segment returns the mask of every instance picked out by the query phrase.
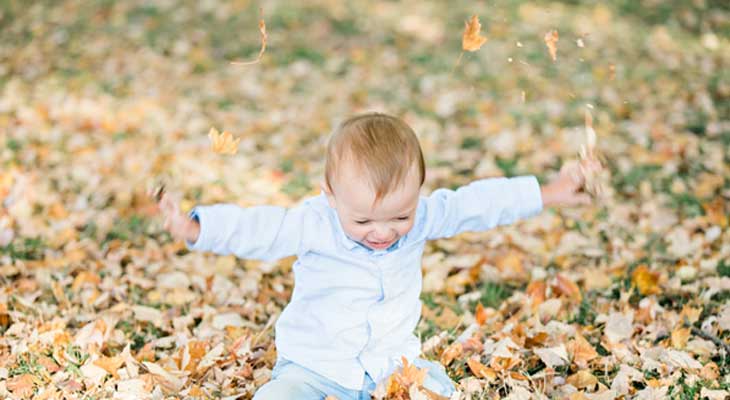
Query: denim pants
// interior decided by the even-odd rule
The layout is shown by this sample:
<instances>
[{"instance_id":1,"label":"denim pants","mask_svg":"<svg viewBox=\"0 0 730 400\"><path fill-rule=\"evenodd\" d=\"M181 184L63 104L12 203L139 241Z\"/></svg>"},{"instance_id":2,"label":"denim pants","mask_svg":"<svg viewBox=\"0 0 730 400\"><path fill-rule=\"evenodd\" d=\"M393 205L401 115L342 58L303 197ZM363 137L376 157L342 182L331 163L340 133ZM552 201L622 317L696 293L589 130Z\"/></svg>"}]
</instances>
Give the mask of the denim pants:
<instances>
[{"instance_id":1,"label":"denim pants","mask_svg":"<svg viewBox=\"0 0 730 400\"><path fill-rule=\"evenodd\" d=\"M370 400L370 393L375 390L376 384L367 373L365 377L362 390L354 390L345 388L333 381L295 363L279 358L272 372L272 379L258 390L254 396L254 400L280 400L284 399L321 400L330 395L334 396L339 400ZM442 396L450 397L455 389L453 383L440 364L418 358L412 363L419 368L428 368L428 372L423 386L428 389Z\"/></svg>"}]
</instances>

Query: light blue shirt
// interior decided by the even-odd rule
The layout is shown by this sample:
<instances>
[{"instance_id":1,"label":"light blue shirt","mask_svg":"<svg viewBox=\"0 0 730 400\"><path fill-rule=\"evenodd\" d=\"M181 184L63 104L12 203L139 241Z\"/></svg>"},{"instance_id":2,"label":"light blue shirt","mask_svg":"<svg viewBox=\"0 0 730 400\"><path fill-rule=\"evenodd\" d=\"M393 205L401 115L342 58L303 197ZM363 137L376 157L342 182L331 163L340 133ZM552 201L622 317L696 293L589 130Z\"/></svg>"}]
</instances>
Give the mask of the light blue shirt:
<instances>
[{"instance_id":1,"label":"light blue shirt","mask_svg":"<svg viewBox=\"0 0 730 400\"><path fill-rule=\"evenodd\" d=\"M348 238L344 232L334 209L329 206L324 195L309 198L293 208L262 206L244 208L229 204L195 207L192 213L199 218L201 230L197 243L187 245L192 250L211 251L218 254L234 254L241 258L271 260L293 255L299 257L293 266L295 282L291 300L276 323L276 344L279 356L299 364L350 389L361 389L366 373L377 383L394 371L404 355L410 362L419 356L421 347L414 331L421 314L420 294L422 285L421 257L427 240L449 237L465 231L482 231L537 214L543 209L538 181L531 176L513 178L498 178L479 180L456 190L439 189L419 200L413 228L388 250L373 251Z\"/></svg>"}]
</instances>

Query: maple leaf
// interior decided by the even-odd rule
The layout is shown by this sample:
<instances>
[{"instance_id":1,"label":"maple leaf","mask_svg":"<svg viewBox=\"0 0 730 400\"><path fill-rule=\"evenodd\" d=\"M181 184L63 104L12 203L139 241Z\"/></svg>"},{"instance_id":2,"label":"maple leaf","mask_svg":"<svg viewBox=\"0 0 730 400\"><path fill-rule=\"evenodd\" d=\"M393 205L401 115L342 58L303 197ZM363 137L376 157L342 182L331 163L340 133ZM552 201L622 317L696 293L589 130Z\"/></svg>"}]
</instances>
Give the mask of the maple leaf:
<instances>
[{"instance_id":1,"label":"maple leaf","mask_svg":"<svg viewBox=\"0 0 730 400\"><path fill-rule=\"evenodd\" d=\"M486 37L480 35L481 25L477 16L473 15L469 21L465 22L465 28L464 32L462 36L462 47L464 51L469 51L473 52L479 50L482 45L487 41Z\"/></svg>"},{"instance_id":2,"label":"maple leaf","mask_svg":"<svg viewBox=\"0 0 730 400\"><path fill-rule=\"evenodd\" d=\"M557 44L559 37L557 30L551 30L545 34L544 39L546 45L554 62L557 58Z\"/></svg>"},{"instance_id":3,"label":"maple leaf","mask_svg":"<svg viewBox=\"0 0 730 400\"><path fill-rule=\"evenodd\" d=\"M234 61L230 64L237 65L249 65L258 63L261 60L266 48L267 42L267 37L266 26L264 20L260 18L258 25L259 25L259 29L261 36L261 46L260 51L258 55L255 60L249 61Z\"/></svg>"},{"instance_id":4,"label":"maple leaf","mask_svg":"<svg viewBox=\"0 0 730 400\"><path fill-rule=\"evenodd\" d=\"M232 136L229 132L225 131L219 134L218 130L213 127L209 130L208 136L211 142L211 146L213 151L219 154L226 154L233 155L237 153L240 138L234 140Z\"/></svg>"},{"instance_id":5,"label":"maple leaf","mask_svg":"<svg viewBox=\"0 0 730 400\"><path fill-rule=\"evenodd\" d=\"M403 365L400 371L394 372L389 378L387 388L387 398L408 398L409 389L414 385L418 387L422 385L424 381L428 371L427 369L418 369L414 364L409 364L407 359L403 355L402 359Z\"/></svg>"}]
</instances>

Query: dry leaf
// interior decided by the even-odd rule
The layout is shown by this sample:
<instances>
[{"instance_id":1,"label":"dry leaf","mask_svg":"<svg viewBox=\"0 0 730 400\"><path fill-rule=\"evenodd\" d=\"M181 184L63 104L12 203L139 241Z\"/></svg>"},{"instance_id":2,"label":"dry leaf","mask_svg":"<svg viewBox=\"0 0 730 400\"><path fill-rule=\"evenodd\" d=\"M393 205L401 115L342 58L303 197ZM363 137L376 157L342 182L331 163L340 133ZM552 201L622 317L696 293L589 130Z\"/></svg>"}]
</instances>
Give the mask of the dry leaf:
<instances>
[{"instance_id":1,"label":"dry leaf","mask_svg":"<svg viewBox=\"0 0 730 400\"><path fill-rule=\"evenodd\" d=\"M553 61L556 61L557 55L557 43L559 39L558 30L551 30L544 35L544 39L546 46L547 46Z\"/></svg>"},{"instance_id":2,"label":"dry leaf","mask_svg":"<svg viewBox=\"0 0 730 400\"><path fill-rule=\"evenodd\" d=\"M483 378L487 379L491 381L495 380L497 376L494 370L482 364L476 357L472 357L467 360L468 366L474 376L478 378Z\"/></svg>"},{"instance_id":3,"label":"dry leaf","mask_svg":"<svg viewBox=\"0 0 730 400\"><path fill-rule=\"evenodd\" d=\"M659 273L650 270L646 265L642 264L635 269L632 274L632 282L638 289L643 296L661 293L661 291L658 285L659 277Z\"/></svg>"},{"instance_id":4,"label":"dry leaf","mask_svg":"<svg viewBox=\"0 0 730 400\"><path fill-rule=\"evenodd\" d=\"M112 357L101 357L94 361L94 365L100 367L117 379L119 378L117 372L121 367L124 363L124 359L121 357L116 356Z\"/></svg>"},{"instance_id":5,"label":"dry leaf","mask_svg":"<svg viewBox=\"0 0 730 400\"><path fill-rule=\"evenodd\" d=\"M215 153L222 154L226 154L233 155L237 153L240 138L234 140L232 136L229 132L225 131L219 133L216 129L212 127L209 132L208 136L210 140L212 149Z\"/></svg>"},{"instance_id":6,"label":"dry leaf","mask_svg":"<svg viewBox=\"0 0 730 400\"><path fill-rule=\"evenodd\" d=\"M574 339L568 344L568 352L571 354L572 360L579 368L587 368L590 361L598 357L598 354L591 344L579 333L577 333Z\"/></svg>"},{"instance_id":7,"label":"dry leaf","mask_svg":"<svg viewBox=\"0 0 730 400\"><path fill-rule=\"evenodd\" d=\"M570 384L574 386L579 389L591 389L598 383L598 379L588 370L581 370L576 373L570 376L566 379L566 383Z\"/></svg>"},{"instance_id":8,"label":"dry leaf","mask_svg":"<svg viewBox=\"0 0 730 400\"><path fill-rule=\"evenodd\" d=\"M30 374L27 373L15 376L7 380L7 390L11 392L15 396L18 398L27 398L33 394L34 386L34 377Z\"/></svg>"},{"instance_id":9,"label":"dry leaf","mask_svg":"<svg viewBox=\"0 0 730 400\"><path fill-rule=\"evenodd\" d=\"M481 25L477 16L473 15L469 21L465 23L465 29L462 36L462 47L464 51L469 51L473 52L479 50L482 45L487 41L486 37L481 36L480 32L481 30Z\"/></svg>"}]
</instances>

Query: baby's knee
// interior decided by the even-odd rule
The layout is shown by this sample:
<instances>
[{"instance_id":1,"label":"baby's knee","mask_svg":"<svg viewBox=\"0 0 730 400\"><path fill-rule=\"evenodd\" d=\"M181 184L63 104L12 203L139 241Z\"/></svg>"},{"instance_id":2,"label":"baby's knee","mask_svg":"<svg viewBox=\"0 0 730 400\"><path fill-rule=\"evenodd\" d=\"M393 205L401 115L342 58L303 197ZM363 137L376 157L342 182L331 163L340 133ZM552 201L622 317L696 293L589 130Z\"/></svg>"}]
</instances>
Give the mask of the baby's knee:
<instances>
[{"instance_id":1,"label":"baby's knee","mask_svg":"<svg viewBox=\"0 0 730 400\"><path fill-rule=\"evenodd\" d=\"M253 400L276 400L287 399L318 400L322 398L312 387L305 383L297 380L285 379L274 379L264 385L256 391Z\"/></svg>"}]
</instances>

